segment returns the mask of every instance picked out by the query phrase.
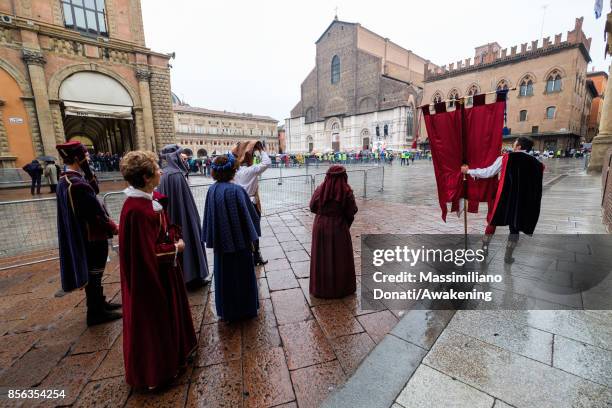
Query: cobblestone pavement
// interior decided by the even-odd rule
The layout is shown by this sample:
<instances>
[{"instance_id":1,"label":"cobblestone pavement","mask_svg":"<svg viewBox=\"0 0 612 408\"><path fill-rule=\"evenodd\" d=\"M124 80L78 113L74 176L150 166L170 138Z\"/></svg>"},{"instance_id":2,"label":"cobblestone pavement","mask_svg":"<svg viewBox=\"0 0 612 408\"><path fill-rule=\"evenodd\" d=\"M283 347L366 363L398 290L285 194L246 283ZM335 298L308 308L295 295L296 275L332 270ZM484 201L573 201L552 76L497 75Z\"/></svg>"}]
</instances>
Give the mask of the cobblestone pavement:
<instances>
[{"instance_id":1,"label":"cobblestone pavement","mask_svg":"<svg viewBox=\"0 0 612 408\"><path fill-rule=\"evenodd\" d=\"M328 406L361 406L345 394L360 396L365 391L383 397L376 406L391 406L397 398L399 406L446 406L426 403L448 394L447 401L457 401L456 406L486 406L505 407L502 401L518 406L547 406L533 395L544 391L563 406L576 394L584 397L582 406L589 406L593 395L609 396L610 364L606 364L612 342L612 316L604 312L556 312L551 316L519 312L499 314L479 312L378 311L361 310L358 294L337 300L318 300L308 295L311 214L303 209L267 216L262 221L262 253L271 263L257 269L262 305L258 319L236 324L219 323L214 312L214 292L207 288L188 294L199 341L196 363L168 389L152 395L131 391L124 382L121 344L121 321L92 328L85 327L84 292L77 291L60 298L53 297L59 286L58 261L0 270L0 406L36 405L31 401L9 401L6 396L9 389L65 389L66 397L60 401L45 401L45 405L104 406L173 406L316 407L329 397ZM358 201L359 209L352 231L355 262L360 272L360 235L364 233L461 233L463 222L450 214L446 224L440 220L431 165L423 162L405 169L395 165L386 170L385 189L378 198ZM578 162L562 161L549 165L541 225L543 231L603 232L599 221L598 179L578 172ZM103 282L106 295L120 300L117 260L113 255ZM485 214L470 215L470 232L482 233ZM383 366L383 372L370 371Z\"/></svg>"}]
</instances>

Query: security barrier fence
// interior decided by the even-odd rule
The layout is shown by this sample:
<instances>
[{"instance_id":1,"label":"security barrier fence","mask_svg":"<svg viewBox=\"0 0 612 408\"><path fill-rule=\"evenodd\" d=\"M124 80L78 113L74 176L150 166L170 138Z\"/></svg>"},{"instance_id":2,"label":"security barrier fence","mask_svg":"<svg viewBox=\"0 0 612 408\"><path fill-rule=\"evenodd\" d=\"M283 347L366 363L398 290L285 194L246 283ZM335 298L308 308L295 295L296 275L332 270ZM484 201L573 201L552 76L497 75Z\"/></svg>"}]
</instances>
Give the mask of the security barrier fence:
<instances>
[{"instance_id":1,"label":"security barrier fence","mask_svg":"<svg viewBox=\"0 0 612 408\"><path fill-rule=\"evenodd\" d=\"M19 264L21 256L35 252L54 250L58 248L57 229L57 206L55 198L0 202L0 258L15 257L15 264ZM326 173L296 175L272 178L261 178L259 182L259 193L262 204L263 215L270 215L307 207L315 188L323 182ZM357 198L373 198L379 196L383 189L384 177L384 165L374 168L351 170L347 171L349 182L353 189ZM126 197L123 191L104 193L101 198L113 220L118 223L121 210ZM207 191L213 181L207 179L205 183L190 186L200 215L202 218Z\"/></svg>"}]
</instances>

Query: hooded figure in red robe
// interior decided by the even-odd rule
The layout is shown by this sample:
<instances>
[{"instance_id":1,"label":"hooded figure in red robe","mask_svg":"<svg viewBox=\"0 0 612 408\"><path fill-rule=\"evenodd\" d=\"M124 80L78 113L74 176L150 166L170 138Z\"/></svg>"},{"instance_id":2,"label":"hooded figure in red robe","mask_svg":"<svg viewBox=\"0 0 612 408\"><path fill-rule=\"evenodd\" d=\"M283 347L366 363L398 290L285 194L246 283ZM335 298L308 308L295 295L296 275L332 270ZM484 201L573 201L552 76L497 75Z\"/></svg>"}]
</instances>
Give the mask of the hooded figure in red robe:
<instances>
[{"instance_id":1,"label":"hooded figure in red robe","mask_svg":"<svg viewBox=\"0 0 612 408\"><path fill-rule=\"evenodd\" d=\"M167 199L153 190L159 183L161 173L154 153L137 151L128 153L121 161L121 172L131 186L124 191L128 197L121 211L119 236L121 285L124 315L123 328L123 345L126 382L133 387L153 389L168 383L177 376L195 350L197 342L182 274L177 259L178 253L184 249L184 243L180 236L180 229L171 224L165 210Z\"/></svg>"},{"instance_id":2,"label":"hooded figure in red robe","mask_svg":"<svg viewBox=\"0 0 612 408\"><path fill-rule=\"evenodd\" d=\"M328 170L324 181L315 191L310 202L310 211L316 214L313 227L312 237L309 292L314 296L321 298L340 298L354 293L356 289L355 271L352 242L350 232L350 227L358 210L352 190L348 183L348 179L345 167L338 165L333 165Z\"/></svg>"}]
</instances>

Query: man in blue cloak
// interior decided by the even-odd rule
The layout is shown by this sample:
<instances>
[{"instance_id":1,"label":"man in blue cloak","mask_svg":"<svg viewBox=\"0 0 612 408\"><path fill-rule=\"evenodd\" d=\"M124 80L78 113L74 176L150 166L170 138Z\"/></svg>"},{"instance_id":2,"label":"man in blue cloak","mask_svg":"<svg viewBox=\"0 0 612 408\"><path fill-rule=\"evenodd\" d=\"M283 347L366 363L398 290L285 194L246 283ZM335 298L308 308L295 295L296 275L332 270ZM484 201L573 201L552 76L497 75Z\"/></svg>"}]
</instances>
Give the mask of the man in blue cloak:
<instances>
[{"instance_id":1,"label":"man in blue cloak","mask_svg":"<svg viewBox=\"0 0 612 408\"><path fill-rule=\"evenodd\" d=\"M166 164L163 168L163 173L157 190L168 198L168 205L167 212L172 223L181 227L185 248L182 254L182 269L184 281L189 289L194 289L208 283L207 277L209 273L206 252L200 239L201 233L201 226L199 214L190 188L186 179L189 169L185 161L187 157L182 148L176 144L164 146L161 153Z\"/></svg>"},{"instance_id":2,"label":"man in blue cloak","mask_svg":"<svg viewBox=\"0 0 612 408\"><path fill-rule=\"evenodd\" d=\"M117 234L118 229L97 197L99 190L96 178L89 165L87 148L79 142L70 142L55 146L68 169L61 174L57 187L57 219L62 291L67 292L85 287L87 306L87 324L91 326L122 318L122 314L113 310L120 309L121 305L107 302L104 295L101 281L108 257L108 239Z\"/></svg>"}]
</instances>

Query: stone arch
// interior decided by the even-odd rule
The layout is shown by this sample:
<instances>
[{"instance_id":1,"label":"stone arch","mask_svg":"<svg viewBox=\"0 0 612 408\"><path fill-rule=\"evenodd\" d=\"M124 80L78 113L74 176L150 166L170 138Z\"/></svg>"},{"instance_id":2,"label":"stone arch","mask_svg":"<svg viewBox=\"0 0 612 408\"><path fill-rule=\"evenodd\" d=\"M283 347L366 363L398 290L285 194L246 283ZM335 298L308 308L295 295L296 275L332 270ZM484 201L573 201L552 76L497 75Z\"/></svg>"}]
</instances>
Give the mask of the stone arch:
<instances>
[{"instance_id":1,"label":"stone arch","mask_svg":"<svg viewBox=\"0 0 612 408\"><path fill-rule=\"evenodd\" d=\"M508 89L512 88L512 86L510 80L504 77L502 77L497 83L495 89L496 90Z\"/></svg>"},{"instance_id":2,"label":"stone arch","mask_svg":"<svg viewBox=\"0 0 612 408\"><path fill-rule=\"evenodd\" d=\"M146 146L146 141L139 139L142 123L138 117L138 111L142 110L138 93L127 81L116 73L106 68L93 63L87 64L80 63L71 65L60 70L53 75L48 84L49 98L53 103L51 107L57 142L61 141L83 132L95 142L95 150L100 151L121 154L142 146ZM117 92L121 92L119 99L122 103L118 104L121 112L119 116L107 116L95 114L79 115L78 110L83 108L77 104L81 100L71 101L66 101L63 92L65 88L73 91L75 96L79 96L79 86L71 81L77 81L84 80L78 76L87 77L92 75L100 75L111 84L118 88L112 93L108 92L106 96L113 95ZM84 92L82 101L89 103L89 97L93 98L93 106L95 106L95 94ZM71 107L72 113L68 113L68 102L77 103ZM61 111L61 105L57 102L64 102L65 113Z\"/></svg>"},{"instance_id":3,"label":"stone arch","mask_svg":"<svg viewBox=\"0 0 612 408\"><path fill-rule=\"evenodd\" d=\"M39 137L33 130L37 128L37 120L32 100L24 100L23 87L10 71L0 67L0 83L2 87L0 93L0 168L9 168L20 167L28 163L41 152L37 152ZM32 109L28 109L26 102L31 104Z\"/></svg>"},{"instance_id":4,"label":"stone arch","mask_svg":"<svg viewBox=\"0 0 612 408\"><path fill-rule=\"evenodd\" d=\"M19 87L22 93L23 97L32 97L32 92L31 87L29 82L23 74L15 67L7 61L3 59L0 59L0 67L4 70L15 80Z\"/></svg>"},{"instance_id":5,"label":"stone arch","mask_svg":"<svg viewBox=\"0 0 612 408\"><path fill-rule=\"evenodd\" d=\"M332 117L327 120L326 125L326 129L332 131L338 131L342 128L340 120L338 117Z\"/></svg>"},{"instance_id":6,"label":"stone arch","mask_svg":"<svg viewBox=\"0 0 612 408\"><path fill-rule=\"evenodd\" d=\"M444 98L443 97L441 92L439 91L437 91L433 94L432 99L432 103L437 103L442 102Z\"/></svg>"},{"instance_id":7,"label":"stone arch","mask_svg":"<svg viewBox=\"0 0 612 408\"><path fill-rule=\"evenodd\" d=\"M359 103L358 112L361 113L366 113L374 111L376 109L374 99L371 97L367 96L362 98Z\"/></svg>"},{"instance_id":8,"label":"stone arch","mask_svg":"<svg viewBox=\"0 0 612 408\"><path fill-rule=\"evenodd\" d=\"M455 87L450 90L447 97L449 99L459 99L461 95L461 94L458 88Z\"/></svg>"},{"instance_id":9,"label":"stone arch","mask_svg":"<svg viewBox=\"0 0 612 408\"><path fill-rule=\"evenodd\" d=\"M204 157L208 156L207 150L203 148L202 148L197 151L197 156L200 157Z\"/></svg>"},{"instance_id":10,"label":"stone arch","mask_svg":"<svg viewBox=\"0 0 612 408\"><path fill-rule=\"evenodd\" d=\"M371 143L372 141L369 129L365 128L361 130L360 134L361 144L362 142L361 150L370 150Z\"/></svg>"},{"instance_id":11,"label":"stone arch","mask_svg":"<svg viewBox=\"0 0 612 408\"><path fill-rule=\"evenodd\" d=\"M312 136L310 135L308 135L306 139L306 145L308 153L312 153L314 149L314 141Z\"/></svg>"},{"instance_id":12,"label":"stone arch","mask_svg":"<svg viewBox=\"0 0 612 408\"><path fill-rule=\"evenodd\" d=\"M552 74L556 72L558 72L560 75L562 79L566 78L566 73L564 69L558 66L553 66L553 67L549 69L546 73L544 77L545 80Z\"/></svg>"},{"instance_id":13,"label":"stone arch","mask_svg":"<svg viewBox=\"0 0 612 408\"><path fill-rule=\"evenodd\" d=\"M466 90L466 95L474 95L479 94L481 90L477 83L472 83Z\"/></svg>"},{"instance_id":14,"label":"stone arch","mask_svg":"<svg viewBox=\"0 0 612 408\"><path fill-rule=\"evenodd\" d=\"M49 82L48 88L49 90L49 98L57 100L59 99L59 89L64 80L75 73L86 71L95 72L108 76L115 80L123 86L131 97L134 104L134 108L138 108L141 104L139 95L127 81L115 72L95 63L81 63L68 66L60 70L53 75Z\"/></svg>"},{"instance_id":15,"label":"stone arch","mask_svg":"<svg viewBox=\"0 0 612 408\"><path fill-rule=\"evenodd\" d=\"M531 79L533 82L533 83L537 82L537 79L533 72L526 72L522 75L521 75L519 80L517 83L517 85L521 85L520 84L523 80L527 80Z\"/></svg>"}]
</instances>

